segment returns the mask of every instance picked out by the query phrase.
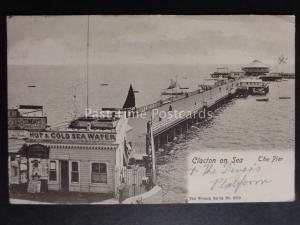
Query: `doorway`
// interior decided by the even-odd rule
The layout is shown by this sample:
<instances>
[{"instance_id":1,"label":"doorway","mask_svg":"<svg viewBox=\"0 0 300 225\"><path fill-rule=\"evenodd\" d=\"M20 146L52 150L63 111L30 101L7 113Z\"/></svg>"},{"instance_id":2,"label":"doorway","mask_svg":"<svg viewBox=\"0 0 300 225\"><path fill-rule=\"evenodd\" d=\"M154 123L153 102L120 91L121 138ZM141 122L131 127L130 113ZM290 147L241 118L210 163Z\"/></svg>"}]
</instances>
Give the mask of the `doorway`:
<instances>
[{"instance_id":1,"label":"doorway","mask_svg":"<svg viewBox=\"0 0 300 225\"><path fill-rule=\"evenodd\" d=\"M60 170L61 178L60 176L61 180L61 191L69 191L69 165L68 161L60 161Z\"/></svg>"}]
</instances>

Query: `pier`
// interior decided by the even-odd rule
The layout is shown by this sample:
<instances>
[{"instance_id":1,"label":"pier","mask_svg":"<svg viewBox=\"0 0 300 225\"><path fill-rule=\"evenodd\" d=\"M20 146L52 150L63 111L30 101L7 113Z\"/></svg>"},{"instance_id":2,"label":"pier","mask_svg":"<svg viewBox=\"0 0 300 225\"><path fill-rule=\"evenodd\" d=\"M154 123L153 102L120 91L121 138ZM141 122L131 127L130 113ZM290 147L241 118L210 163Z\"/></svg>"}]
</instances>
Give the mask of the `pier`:
<instances>
[{"instance_id":1,"label":"pier","mask_svg":"<svg viewBox=\"0 0 300 225\"><path fill-rule=\"evenodd\" d=\"M212 111L220 106L230 99L235 94L240 81L237 79L235 80L228 80L225 84L217 86L203 92L196 90L191 92L187 92L184 96L177 97L173 101L164 103L162 102L158 102L138 108L137 112L146 114L143 118L130 117L128 123L131 129L127 134L127 139L131 144L133 154L147 154L147 149L150 145L149 136L149 131L147 131L147 123L152 121L152 129L155 148L156 150L173 139L176 135L181 134L188 129L194 123L205 119L199 116L200 111L207 117L208 111ZM167 118L161 118L160 115L168 114ZM175 113L180 113L180 115L175 116ZM170 112L170 106L172 109Z\"/></svg>"},{"instance_id":2,"label":"pier","mask_svg":"<svg viewBox=\"0 0 300 225\"><path fill-rule=\"evenodd\" d=\"M21 163L26 164L27 170L19 172L20 176L12 176L9 183L20 184L28 184L27 192L56 191L111 193L117 198L119 189L124 181L129 187L128 198L142 194L157 184L155 158L155 151L164 151L166 144L173 141L177 136L185 135L193 125L212 117L215 110L239 94L238 90L242 87L243 78L226 78L200 86L196 90L168 96L148 105L142 106L138 108L130 106L130 100L134 98L132 85L130 85L128 102L122 109L120 116L108 107L104 109L112 112L111 117L107 116L102 118L86 117L80 117L72 121L68 127L63 129L57 129L31 130L28 137L18 153L20 158L16 158L11 152L10 164L13 170L21 169ZM50 173L45 173L45 169L40 170L34 169L38 164L42 168L51 168ZM27 178L22 180L21 176ZM39 157L39 161L34 160ZM40 189L36 189L39 185Z\"/></svg>"}]
</instances>

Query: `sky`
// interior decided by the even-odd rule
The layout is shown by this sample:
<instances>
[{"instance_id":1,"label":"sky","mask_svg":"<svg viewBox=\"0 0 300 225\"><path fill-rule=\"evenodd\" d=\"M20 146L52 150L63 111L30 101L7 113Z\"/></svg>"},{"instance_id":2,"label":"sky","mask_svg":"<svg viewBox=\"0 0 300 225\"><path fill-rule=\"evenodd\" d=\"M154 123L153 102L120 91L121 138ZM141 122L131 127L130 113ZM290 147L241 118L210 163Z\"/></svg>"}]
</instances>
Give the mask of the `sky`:
<instances>
[{"instance_id":1,"label":"sky","mask_svg":"<svg viewBox=\"0 0 300 225\"><path fill-rule=\"evenodd\" d=\"M89 64L216 64L245 64L257 59L267 64L276 64L280 55L287 57L289 65L295 63L294 43L295 39L295 16L260 16L254 15L232 16L169 16L150 15L146 16L88 16L66 16L16 16L7 18L7 31L8 65L85 65L87 61L87 32L89 19Z\"/></svg>"}]
</instances>

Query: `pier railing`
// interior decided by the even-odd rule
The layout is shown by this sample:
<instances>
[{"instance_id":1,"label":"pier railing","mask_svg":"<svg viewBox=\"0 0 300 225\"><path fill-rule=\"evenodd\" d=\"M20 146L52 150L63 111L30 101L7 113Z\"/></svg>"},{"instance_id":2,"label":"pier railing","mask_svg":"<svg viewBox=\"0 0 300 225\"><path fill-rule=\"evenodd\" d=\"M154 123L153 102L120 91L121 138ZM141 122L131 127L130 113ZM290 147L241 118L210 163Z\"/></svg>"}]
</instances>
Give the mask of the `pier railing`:
<instances>
[{"instance_id":1,"label":"pier railing","mask_svg":"<svg viewBox=\"0 0 300 225\"><path fill-rule=\"evenodd\" d=\"M180 123L185 120L190 116L192 116L203 108L204 104L205 106L210 107L215 104L221 101L229 95L234 93L239 82L239 79L231 80L221 85L216 85L213 87L208 88L204 91L201 91L201 89L197 89L193 91L184 93L183 95L177 96L173 98L169 98L164 101L160 100L154 103L137 108L138 113L150 111L156 108L160 109L163 105L176 103L173 108L180 111L180 117L176 116L169 116L165 118L158 121L158 118L153 118L153 131L154 135L157 135ZM189 97L194 98L190 102L190 106L182 107L177 108L175 105L180 105L178 101L190 98Z\"/></svg>"},{"instance_id":2,"label":"pier railing","mask_svg":"<svg viewBox=\"0 0 300 225\"><path fill-rule=\"evenodd\" d=\"M153 122L153 131L154 135L156 135L164 131L165 130L170 128L191 117L195 117L193 116L200 111L203 107L204 106L210 107L220 101L221 101L229 95L236 91L234 84L236 84L236 82L232 82L232 83L229 82L225 84L220 86L217 86L209 90L200 93L199 90L194 91L189 93L189 96L196 95L194 94L198 94L201 96L202 102L201 102L190 107L184 109L184 112L181 112L180 117L178 117L172 116L157 122Z\"/></svg>"},{"instance_id":3,"label":"pier railing","mask_svg":"<svg viewBox=\"0 0 300 225\"><path fill-rule=\"evenodd\" d=\"M200 89L198 89L193 91L184 93L183 94L172 98L173 97L168 98L164 100L160 100L154 103L153 103L139 107L138 107L136 111L140 113L152 110L153 109L157 108L163 105L167 104L171 102L175 102L177 101L200 93Z\"/></svg>"},{"instance_id":4,"label":"pier railing","mask_svg":"<svg viewBox=\"0 0 300 225\"><path fill-rule=\"evenodd\" d=\"M173 117L173 116L166 119L162 120L158 122L153 122L152 128L153 130L154 135L155 135L166 128L169 128L173 126L190 117L192 117L204 106L203 102L202 104L195 105L187 109L183 112L181 113L180 117Z\"/></svg>"},{"instance_id":5,"label":"pier railing","mask_svg":"<svg viewBox=\"0 0 300 225\"><path fill-rule=\"evenodd\" d=\"M171 97L164 100L160 100L154 103L153 103L139 107L138 107L136 111L140 113L152 110L161 106L167 104L171 102L175 102L182 99L198 94L206 93L215 89L221 86L227 85L228 86L239 81L239 79L236 80L232 82L228 82L224 84L220 85L217 85L205 91L201 92L200 88L190 92L186 92L181 95L175 97Z\"/></svg>"},{"instance_id":6,"label":"pier railing","mask_svg":"<svg viewBox=\"0 0 300 225\"><path fill-rule=\"evenodd\" d=\"M143 106L142 106L138 108L137 109L136 111L140 113L148 111L153 109L156 108L161 107L159 106L163 105L163 102L161 101L157 101L157 102Z\"/></svg>"}]
</instances>

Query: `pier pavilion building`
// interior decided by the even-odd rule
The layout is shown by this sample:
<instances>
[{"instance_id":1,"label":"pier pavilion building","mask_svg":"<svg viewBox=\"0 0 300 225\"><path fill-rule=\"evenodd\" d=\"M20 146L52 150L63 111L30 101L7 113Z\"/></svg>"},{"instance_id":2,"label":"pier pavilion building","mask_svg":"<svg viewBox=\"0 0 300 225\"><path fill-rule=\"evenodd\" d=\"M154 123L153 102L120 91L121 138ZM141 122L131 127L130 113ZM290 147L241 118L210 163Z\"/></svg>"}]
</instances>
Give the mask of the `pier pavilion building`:
<instances>
[{"instance_id":1,"label":"pier pavilion building","mask_svg":"<svg viewBox=\"0 0 300 225\"><path fill-rule=\"evenodd\" d=\"M256 76L261 76L265 75L270 72L270 70L269 66L265 65L265 64L258 60L254 60L253 62L241 68L245 72L245 76L253 76L258 77Z\"/></svg>"}]
</instances>

